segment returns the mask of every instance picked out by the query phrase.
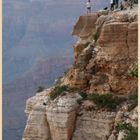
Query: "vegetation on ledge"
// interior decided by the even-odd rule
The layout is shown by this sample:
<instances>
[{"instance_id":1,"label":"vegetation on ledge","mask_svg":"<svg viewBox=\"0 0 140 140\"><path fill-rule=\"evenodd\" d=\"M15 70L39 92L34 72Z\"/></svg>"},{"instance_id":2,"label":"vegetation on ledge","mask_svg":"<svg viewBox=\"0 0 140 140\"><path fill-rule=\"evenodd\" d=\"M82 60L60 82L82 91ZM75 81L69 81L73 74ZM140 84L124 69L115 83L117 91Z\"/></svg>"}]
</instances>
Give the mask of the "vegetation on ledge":
<instances>
[{"instance_id":1,"label":"vegetation on ledge","mask_svg":"<svg viewBox=\"0 0 140 140\"><path fill-rule=\"evenodd\" d=\"M129 75L129 76L138 78L138 64L133 64L135 65L132 65L128 73Z\"/></svg>"},{"instance_id":2,"label":"vegetation on ledge","mask_svg":"<svg viewBox=\"0 0 140 140\"><path fill-rule=\"evenodd\" d=\"M89 100L94 102L97 106L97 107L102 108L107 108L112 110L118 108L116 107L125 101L127 99L118 97L111 95L113 94L103 94L101 95L97 93L89 94L89 95L86 93L82 92L78 94L82 97L82 100Z\"/></svg>"},{"instance_id":3,"label":"vegetation on ledge","mask_svg":"<svg viewBox=\"0 0 140 140\"><path fill-rule=\"evenodd\" d=\"M49 95L50 95L51 100L53 100L64 93L64 91L69 91L69 90L68 86L56 86L53 90Z\"/></svg>"},{"instance_id":4,"label":"vegetation on ledge","mask_svg":"<svg viewBox=\"0 0 140 140\"><path fill-rule=\"evenodd\" d=\"M86 100L88 96L87 93L83 92L80 92L79 95L83 98L81 99Z\"/></svg>"},{"instance_id":5,"label":"vegetation on ledge","mask_svg":"<svg viewBox=\"0 0 140 140\"><path fill-rule=\"evenodd\" d=\"M132 124L128 123L121 123L116 126L116 130L119 132L120 131L124 131L126 134L124 138L122 139L125 140L138 140L138 128L133 127Z\"/></svg>"},{"instance_id":6,"label":"vegetation on ledge","mask_svg":"<svg viewBox=\"0 0 140 140\"><path fill-rule=\"evenodd\" d=\"M39 86L37 90L38 93L44 91L45 89L45 87L41 86Z\"/></svg>"},{"instance_id":7,"label":"vegetation on ledge","mask_svg":"<svg viewBox=\"0 0 140 140\"><path fill-rule=\"evenodd\" d=\"M130 111L136 107L137 105L138 107L138 88L137 88L131 92L130 93L128 96L127 101L130 105L131 103L131 107L129 108L129 112Z\"/></svg>"},{"instance_id":8,"label":"vegetation on ledge","mask_svg":"<svg viewBox=\"0 0 140 140\"><path fill-rule=\"evenodd\" d=\"M100 94L95 93L93 94L89 94L88 99L92 101L99 107L103 108L104 107L110 109L116 109L118 105L119 105L126 100L124 99L126 98L122 98L116 97L111 94L104 94L100 95Z\"/></svg>"}]
</instances>

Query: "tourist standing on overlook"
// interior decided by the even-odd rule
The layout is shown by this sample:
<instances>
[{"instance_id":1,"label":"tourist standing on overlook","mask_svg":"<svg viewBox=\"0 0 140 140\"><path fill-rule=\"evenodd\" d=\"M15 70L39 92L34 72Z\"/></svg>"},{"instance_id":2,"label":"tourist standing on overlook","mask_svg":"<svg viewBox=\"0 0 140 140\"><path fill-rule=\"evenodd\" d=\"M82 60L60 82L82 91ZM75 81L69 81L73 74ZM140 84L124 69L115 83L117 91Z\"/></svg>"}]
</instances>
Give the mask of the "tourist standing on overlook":
<instances>
[{"instance_id":1,"label":"tourist standing on overlook","mask_svg":"<svg viewBox=\"0 0 140 140\"><path fill-rule=\"evenodd\" d=\"M119 0L115 0L115 9L117 9L119 4Z\"/></svg>"},{"instance_id":2,"label":"tourist standing on overlook","mask_svg":"<svg viewBox=\"0 0 140 140\"><path fill-rule=\"evenodd\" d=\"M113 10L118 8L119 6L119 0L110 0L110 4L111 4L110 10L112 10L113 12Z\"/></svg>"},{"instance_id":3,"label":"tourist standing on overlook","mask_svg":"<svg viewBox=\"0 0 140 140\"><path fill-rule=\"evenodd\" d=\"M91 13L91 5L90 0L88 0L86 4L87 11L87 15L89 13Z\"/></svg>"},{"instance_id":4,"label":"tourist standing on overlook","mask_svg":"<svg viewBox=\"0 0 140 140\"><path fill-rule=\"evenodd\" d=\"M133 7L135 3L135 1L133 0L125 0L123 1L124 5L124 9L129 9L127 8L133 9Z\"/></svg>"},{"instance_id":5,"label":"tourist standing on overlook","mask_svg":"<svg viewBox=\"0 0 140 140\"><path fill-rule=\"evenodd\" d=\"M128 0L129 6L131 10L133 8L134 0Z\"/></svg>"},{"instance_id":6,"label":"tourist standing on overlook","mask_svg":"<svg viewBox=\"0 0 140 140\"><path fill-rule=\"evenodd\" d=\"M110 0L110 4L111 4L110 10L112 10L113 12L114 8L114 0Z\"/></svg>"}]
</instances>

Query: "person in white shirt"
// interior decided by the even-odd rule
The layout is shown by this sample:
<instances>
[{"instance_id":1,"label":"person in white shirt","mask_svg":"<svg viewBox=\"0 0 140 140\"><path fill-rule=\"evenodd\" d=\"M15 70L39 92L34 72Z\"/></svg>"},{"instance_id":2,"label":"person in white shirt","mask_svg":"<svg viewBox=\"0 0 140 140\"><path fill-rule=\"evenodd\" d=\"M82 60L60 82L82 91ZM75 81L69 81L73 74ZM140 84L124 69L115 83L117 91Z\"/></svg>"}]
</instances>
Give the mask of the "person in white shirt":
<instances>
[{"instance_id":1,"label":"person in white shirt","mask_svg":"<svg viewBox=\"0 0 140 140\"><path fill-rule=\"evenodd\" d=\"M87 9L87 13L91 13L91 5L90 0L88 0L88 2L86 4Z\"/></svg>"},{"instance_id":2,"label":"person in white shirt","mask_svg":"<svg viewBox=\"0 0 140 140\"><path fill-rule=\"evenodd\" d=\"M113 12L114 8L114 0L110 0L110 4L111 4L110 10L112 10Z\"/></svg>"}]
</instances>

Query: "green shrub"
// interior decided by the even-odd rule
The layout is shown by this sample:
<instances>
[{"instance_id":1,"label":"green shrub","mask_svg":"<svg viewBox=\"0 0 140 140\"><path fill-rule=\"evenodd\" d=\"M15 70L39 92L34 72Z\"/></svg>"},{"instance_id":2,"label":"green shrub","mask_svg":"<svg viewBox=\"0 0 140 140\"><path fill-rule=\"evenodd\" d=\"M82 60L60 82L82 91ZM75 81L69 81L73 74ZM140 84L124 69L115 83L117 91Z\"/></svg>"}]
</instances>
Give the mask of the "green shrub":
<instances>
[{"instance_id":1,"label":"green shrub","mask_svg":"<svg viewBox=\"0 0 140 140\"><path fill-rule=\"evenodd\" d=\"M111 109L116 109L118 105L122 103L125 99L124 98L120 98L116 97L111 94L106 94L100 95L96 93L92 94L89 94L88 99L94 102L97 106L102 108L103 107Z\"/></svg>"},{"instance_id":2,"label":"green shrub","mask_svg":"<svg viewBox=\"0 0 140 140\"><path fill-rule=\"evenodd\" d=\"M49 94L51 99L53 100L59 96L63 94L64 91L68 91L69 90L68 86L56 86L50 94Z\"/></svg>"},{"instance_id":3,"label":"green shrub","mask_svg":"<svg viewBox=\"0 0 140 140\"><path fill-rule=\"evenodd\" d=\"M93 35L94 40L97 41L99 37L100 32L100 28L97 28L97 30Z\"/></svg>"},{"instance_id":4,"label":"green shrub","mask_svg":"<svg viewBox=\"0 0 140 140\"><path fill-rule=\"evenodd\" d=\"M128 103L132 106L129 107L129 111L130 111L136 107L137 105L138 107L138 89L136 89L132 91L128 96L128 101L127 99Z\"/></svg>"},{"instance_id":5,"label":"green shrub","mask_svg":"<svg viewBox=\"0 0 140 140\"><path fill-rule=\"evenodd\" d=\"M116 130L119 132L120 131L132 129L130 128L132 127L131 124L127 123L120 123L116 126Z\"/></svg>"},{"instance_id":6,"label":"green shrub","mask_svg":"<svg viewBox=\"0 0 140 140\"><path fill-rule=\"evenodd\" d=\"M83 92L80 92L79 95L83 98L81 99L86 100L88 96L87 93Z\"/></svg>"},{"instance_id":7,"label":"green shrub","mask_svg":"<svg viewBox=\"0 0 140 140\"><path fill-rule=\"evenodd\" d=\"M136 64L132 65L132 66L129 71L129 73L128 71L129 76L136 77L138 77L138 66L139 65Z\"/></svg>"},{"instance_id":8,"label":"green shrub","mask_svg":"<svg viewBox=\"0 0 140 140\"><path fill-rule=\"evenodd\" d=\"M137 103L138 105L138 88L137 88L131 92L128 97L128 100L131 102Z\"/></svg>"},{"instance_id":9,"label":"green shrub","mask_svg":"<svg viewBox=\"0 0 140 140\"><path fill-rule=\"evenodd\" d=\"M123 131L124 130L126 134L126 135L123 140L138 140L138 128L133 127L130 123L122 123L124 124L121 123L116 126L116 129L119 133L119 131Z\"/></svg>"},{"instance_id":10,"label":"green shrub","mask_svg":"<svg viewBox=\"0 0 140 140\"><path fill-rule=\"evenodd\" d=\"M38 93L44 91L45 88L43 86L39 86L37 90Z\"/></svg>"},{"instance_id":11,"label":"green shrub","mask_svg":"<svg viewBox=\"0 0 140 140\"><path fill-rule=\"evenodd\" d=\"M132 100L138 99L135 97L138 97L138 87L137 87L131 91L129 95L129 99Z\"/></svg>"}]
</instances>

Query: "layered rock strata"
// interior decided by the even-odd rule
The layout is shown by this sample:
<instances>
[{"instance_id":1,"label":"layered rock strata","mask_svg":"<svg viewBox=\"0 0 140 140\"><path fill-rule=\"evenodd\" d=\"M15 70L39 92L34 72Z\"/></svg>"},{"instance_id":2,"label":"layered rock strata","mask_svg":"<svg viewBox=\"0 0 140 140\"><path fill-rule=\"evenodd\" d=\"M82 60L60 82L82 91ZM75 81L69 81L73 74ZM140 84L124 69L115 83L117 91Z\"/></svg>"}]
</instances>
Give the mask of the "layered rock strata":
<instances>
[{"instance_id":1,"label":"layered rock strata","mask_svg":"<svg viewBox=\"0 0 140 140\"><path fill-rule=\"evenodd\" d=\"M106 140L109 136L113 127L114 124L115 114L114 112L101 112L97 113L93 111L94 112L83 112L83 114L82 116L78 116L77 119L75 131L73 135L73 139L71 140L95 140L93 139L98 140Z\"/></svg>"},{"instance_id":2,"label":"layered rock strata","mask_svg":"<svg viewBox=\"0 0 140 140\"><path fill-rule=\"evenodd\" d=\"M69 140L73 137L72 136L74 130L76 118L76 114L78 107L77 99L82 98L77 94L70 94L66 96L59 98L53 101L52 102L48 94L52 90L47 90L43 92L31 98L27 101L26 109L25 111L28 117L28 119L26 127L24 132L24 136L23 140L49 140Z\"/></svg>"},{"instance_id":3,"label":"layered rock strata","mask_svg":"<svg viewBox=\"0 0 140 140\"><path fill-rule=\"evenodd\" d=\"M132 64L137 64L138 38L138 30L137 13L133 12L131 14L118 12L107 15L102 15L97 18L98 19L91 22L96 26L92 26L92 34L85 38L80 36L80 33L75 34L80 38L74 46L74 55L75 57L74 66L69 70L64 78L64 83L68 85L73 88L84 90L90 92L95 92L103 94L104 93L108 93L112 92L112 93L125 95L130 92L133 88L137 87L137 78L131 77L129 76L128 71ZM75 27L77 26L83 21L79 19ZM74 34L76 29L74 28ZM91 29L91 26L88 27ZM81 32L83 32L82 28Z\"/></svg>"},{"instance_id":4,"label":"layered rock strata","mask_svg":"<svg viewBox=\"0 0 140 140\"><path fill-rule=\"evenodd\" d=\"M53 88L48 89L27 100L25 113L26 112L28 118L26 127L23 136L23 140L122 140L125 134L124 131L116 132L115 128L118 123L126 122L131 124L135 127L137 127L138 117L137 108L129 110L129 103L125 104L116 111L100 110L95 107L94 103L87 100L78 105L81 96L77 93L81 92L102 94L111 93L117 96L121 95L125 96L132 91L137 88L137 77L133 77L129 75L130 68L137 63L138 35L138 20L136 10L128 11L108 13L101 12L89 15L81 16L74 27L72 34L80 37L74 46L74 64L60 80L61 82L57 82L57 85L67 85L73 90L67 92L53 100L50 99L50 95Z\"/></svg>"}]
</instances>

